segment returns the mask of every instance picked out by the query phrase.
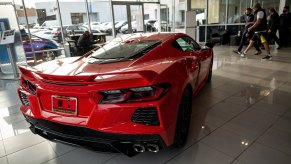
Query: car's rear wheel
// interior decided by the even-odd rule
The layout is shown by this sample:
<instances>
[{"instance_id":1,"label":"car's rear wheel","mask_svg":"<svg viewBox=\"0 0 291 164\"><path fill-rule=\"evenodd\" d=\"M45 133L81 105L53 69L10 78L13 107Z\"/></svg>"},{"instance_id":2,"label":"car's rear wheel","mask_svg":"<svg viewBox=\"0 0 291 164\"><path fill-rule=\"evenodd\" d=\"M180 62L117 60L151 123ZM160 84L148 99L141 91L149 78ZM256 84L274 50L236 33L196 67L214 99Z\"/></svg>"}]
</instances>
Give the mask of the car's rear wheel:
<instances>
[{"instance_id":1,"label":"car's rear wheel","mask_svg":"<svg viewBox=\"0 0 291 164\"><path fill-rule=\"evenodd\" d=\"M46 51L42 53L42 60L45 61L49 61L54 60L56 56L56 52L54 51ZM52 48L46 48L43 50L49 50Z\"/></svg>"},{"instance_id":2,"label":"car's rear wheel","mask_svg":"<svg viewBox=\"0 0 291 164\"><path fill-rule=\"evenodd\" d=\"M208 83L211 82L212 76L212 72L213 62L213 58L212 56L211 62L209 68L209 70L207 80Z\"/></svg>"},{"instance_id":3,"label":"car's rear wheel","mask_svg":"<svg viewBox=\"0 0 291 164\"><path fill-rule=\"evenodd\" d=\"M192 108L192 97L191 90L190 88L186 88L182 96L182 98L179 107L178 116L176 126L175 138L173 146L179 148L183 147L186 144L188 136L190 125L191 116Z\"/></svg>"}]
</instances>

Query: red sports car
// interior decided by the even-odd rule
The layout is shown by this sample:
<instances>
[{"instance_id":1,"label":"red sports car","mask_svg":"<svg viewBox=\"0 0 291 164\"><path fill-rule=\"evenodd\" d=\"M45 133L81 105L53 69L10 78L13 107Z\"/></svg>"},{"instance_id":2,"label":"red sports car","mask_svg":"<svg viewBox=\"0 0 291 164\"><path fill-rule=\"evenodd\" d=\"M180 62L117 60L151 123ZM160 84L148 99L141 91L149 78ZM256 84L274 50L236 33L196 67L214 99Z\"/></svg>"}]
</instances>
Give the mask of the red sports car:
<instances>
[{"instance_id":1,"label":"red sports car","mask_svg":"<svg viewBox=\"0 0 291 164\"><path fill-rule=\"evenodd\" d=\"M95 49L81 57L68 58L47 62L34 67L20 66L21 74L21 84L19 90L19 96L22 103L20 109L31 126L31 131L48 139L94 148L95 150L120 152L130 156L146 151L155 152L171 145L182 147L186 142L190 124L192 97L196 95L206 83L211 81L213 57L212 45L201 46L186 34L178 33L155 33L153 34L133 34L123 36Z\"/></svg>"}]
</instances>

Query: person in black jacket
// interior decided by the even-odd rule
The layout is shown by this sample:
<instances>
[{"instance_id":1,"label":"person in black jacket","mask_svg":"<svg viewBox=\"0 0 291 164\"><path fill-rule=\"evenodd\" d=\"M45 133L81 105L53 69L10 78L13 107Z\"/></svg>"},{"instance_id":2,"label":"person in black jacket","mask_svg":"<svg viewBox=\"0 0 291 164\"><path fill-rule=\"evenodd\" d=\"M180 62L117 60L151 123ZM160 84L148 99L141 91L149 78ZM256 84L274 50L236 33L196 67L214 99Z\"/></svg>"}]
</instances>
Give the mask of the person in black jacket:
<instances>
[{"instance_id":1,"label":"person in black jacket","mask_svg":"<svg viewBox=\"0 0 291 164\"><path fill-rule=\"evenodd\" d=\"M92 40L91 39L90 33L89 31L85 31L79 38L77 44L78 47L82 47L83 49L83 53L85 53L93 49L94 48L93 44L97 43Z\"/></svg>"},{"instance_id":2,"label":"person in black jacket","mask_svg":"<svg viewBox=\"0 0 291 164\"><path fill-rule=\"evenodd\" d=\"M279 45L278 48L282 47L281 46L281 44L279 40L279 39L276 34L278 29L279 29L280 19L279 15L278 14L274 8L270 8L269 10L270 18L268 26L268 42L270 43L273 38L275 42Z\"/></svg>"},{"instance_id":3,"label":"person in black jacket","mask_svg":"<svg viewBox=\"0 0 291 164\"><path fill-rule=\"evenodd\" d=\"M291 15L289 11L289 6L285 6L283 9L283 13L280 16L280 21L279 36L280 42L281 44L279 45L286 47L287 47L289 39L289 29L291 26ZM281 48L280 46L279 48Z\"/></svg>"}]
</instances>

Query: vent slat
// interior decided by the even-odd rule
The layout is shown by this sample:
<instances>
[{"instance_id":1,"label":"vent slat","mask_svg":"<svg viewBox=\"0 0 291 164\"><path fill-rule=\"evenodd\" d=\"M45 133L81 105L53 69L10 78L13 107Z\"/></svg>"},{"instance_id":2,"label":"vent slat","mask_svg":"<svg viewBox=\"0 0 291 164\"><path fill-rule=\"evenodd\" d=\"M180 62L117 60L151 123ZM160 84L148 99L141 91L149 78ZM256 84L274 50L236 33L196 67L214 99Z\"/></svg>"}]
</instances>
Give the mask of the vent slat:
<instances>
[{"instance_id":1,"label":"vent slat","mask_svg":"<svg viewBox=\"0 0 291 164\"><path fill-rule=\"evenodd\" d=\"M154 126L158 126L160 124L159 122L157 109L153 107L149 107L151 108L140 108L135 111L133 115L131 121L137 123L147 125Z\"/></svg>"},{"instance_id":2,"label":"vent slat","mask_svg":"<svg viewBox=\"0 0 291 164\"><path fill-rule=\"evenodd\" d=\"M21 103L22 101L23 105L28 106L30 105L30 103L26 95L27 94L25 94L21 92L20 93Z\"/></svg>"}]
</instances>

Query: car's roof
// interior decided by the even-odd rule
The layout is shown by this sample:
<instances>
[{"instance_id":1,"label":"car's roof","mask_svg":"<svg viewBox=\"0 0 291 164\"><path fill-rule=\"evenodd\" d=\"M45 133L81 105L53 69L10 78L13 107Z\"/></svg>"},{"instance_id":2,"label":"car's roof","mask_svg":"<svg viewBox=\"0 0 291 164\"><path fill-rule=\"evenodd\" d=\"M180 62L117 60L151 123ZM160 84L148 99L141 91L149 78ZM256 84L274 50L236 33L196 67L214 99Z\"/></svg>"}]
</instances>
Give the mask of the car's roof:
<instances>
[{"instance_id":1,"label":"car's roof","mask_svg":"<svg viewBox=\"0 0 291 164\"><path fill-rule=\"evenodd\" d=\"M123 35L113 40L113 41L122 42L137 40L159 40L163 42L177 35L183 35L180 33L172 33L166 32L163 32L159 33L138 33Z\"/></svg>"}]
</instances>

